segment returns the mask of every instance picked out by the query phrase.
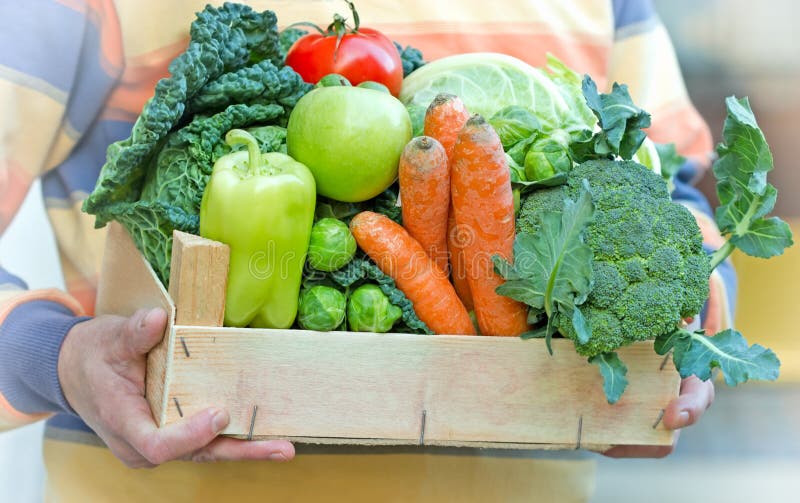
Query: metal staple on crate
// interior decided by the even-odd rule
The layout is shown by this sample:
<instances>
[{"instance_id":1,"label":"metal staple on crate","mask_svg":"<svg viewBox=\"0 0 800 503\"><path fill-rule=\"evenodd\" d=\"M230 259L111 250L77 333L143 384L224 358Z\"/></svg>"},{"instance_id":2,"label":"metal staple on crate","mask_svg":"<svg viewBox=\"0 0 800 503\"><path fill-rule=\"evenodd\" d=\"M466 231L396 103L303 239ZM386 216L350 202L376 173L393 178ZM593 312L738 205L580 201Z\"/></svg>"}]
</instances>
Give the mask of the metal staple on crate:
<instances>
[{"instance_id":1,"label":"metal staple on crate","mask_svg":"<svg viewBox=\"0 0 800 503\"><path fill-rule=\"evenodd\" d=\"M189 351L186 343L184 337L180 337L181 343L185 354L187 358L190 357L190 353Z\"/></svg>"},{"instance_id":2,"label":"metal staple on crate","mask_svg":"<svg viewBox=\"0 0 800 503\"><path fill-rule=\"evenodd\" d=\"M249 431L247 439L252 440L253 439L253 435L256 416L258 408L258 406L254 404L250 425Z\"/></svg>"},{"instance_id":3,"label":"metal staple on crate","mask_svg":"<svg viewBox=\"0 0 800 503\"><path fill-rule=\"evenodd\" d=\"M424 409L422 410L421 419L421 424L420 431L419 444L420 446L424 445L425 428L426 424L427 411Z\"/></svg>"},{"instance_id":4,"label":"metal staple on crate","mask_svg":"<svg viewBox=\"0 0 800 503\"><path fill-rule=\"evenodd\" d=\"M672 350L670 350L664 357L659 368L660 371L663 371L669 359L672 354Z\"/></svg>"},{"instance_id":5,"label":"metal staple on crate","mask_svg":"<svg viewBox=\"0 0 800 503\"><path fill-rule=\"evenodd\" d=\"M184 417L183 416L182 410L178 401L177 397L173 397L173 400L176 406L178 413L180 417Z\"/></svg>"},{"instance_id":6,"label":"metal staple on crate","mask_svg":"<svg viewBox=\"0 0 800 503\"><path fill-rule=\"evenodd\" d=\"M662 420L665 413L665 409L661 409L659 414L655 422L652 426L652 429L656 429Z\"/></svg>"}]
</instances>

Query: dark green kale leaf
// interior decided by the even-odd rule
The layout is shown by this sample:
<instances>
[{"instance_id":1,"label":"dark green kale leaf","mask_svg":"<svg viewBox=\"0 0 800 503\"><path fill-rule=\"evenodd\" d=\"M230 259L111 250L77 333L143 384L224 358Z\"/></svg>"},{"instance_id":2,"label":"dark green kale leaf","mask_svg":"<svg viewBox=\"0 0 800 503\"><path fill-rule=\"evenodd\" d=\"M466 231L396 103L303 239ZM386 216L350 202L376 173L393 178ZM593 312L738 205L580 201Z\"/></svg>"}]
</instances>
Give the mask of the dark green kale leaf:
<instances>
[{"instance_id":1,"label":"dark green kale leaf","mask_svg":"<svg viewBox=\"0 0 800 503\"><path fill-rule=\"evenodd\" d=\"M198 14L190 29L191 39L187 50L172 61L169 67L170 77L161 79L156 86L155 94L147 103L133 127L130 137L110 145L107 151L107 160L101 172L95 189L84 203L84 210L96 216L96 225L101 227L116 216L108 210L113 204L125 201L131 203L138 200L150 161L154 157L164 138L183 116L188 102L203 86L225 73L241 68L247 63L270 59L280 64L276 15L270 11L259 13L244 5L227 3L219 8L208 6Z\"/></svg>"},{"instance_id":2,"label":"dark green kale leaf","mask_svg":"<svg viewBox=\"0 0 800 503\"><path fill-rule=\"evenodd\" d=\"M402 45L397 42L393 42L400 56L403 68L403 76L405 77L425 64L421 51L410 46L403 47Z\"/></svg>"},{"instance_id":3,"label":"dark green kale leaf","mask_svg":"<svg viewBox=\"0 0 800 503\"><path fill-rule=\"evenodd\" d=\"M319 274L318 279L324 282L328 280L343 288L352 290L361 284L367 281L376 283L392 304L400 308L403 312L402 316L403 326L395 327L394 331L428 334L433 334L425 323L418 318L411 302L397 287L393 279L384 273L368 257L358 256L342 268L327 274Z\"/></svg>"},{"instance_id":4,"label":"dark green kale leaf","mask_svg":"<svg viewBox=\"0 0 800 503\"><path fill-rule=\"evenodd\" d=\"M217 79L205 85L191 100L188 108L191 113L203 113L223 109L229 105L237 103L260 104L277 104L284 105L288 111L294 107L299 99L313 87L303 81L299 74L289 67L278 68L270 60L265 60L254 65L242 68L222 75Z\"/></svg>"},{"instance_id":5,"label":"dark green kale leaf","mask_svg":"<svg viewBox=\"0 0 800 503\"><path fill-rule=\"evenodd\" d=\"M297 27L290 26L281 31L279 35L279 41L282 60L285 60L287 53L294 43L300 38L309 33L308 31Z\"/></svg>"}]
</instances>

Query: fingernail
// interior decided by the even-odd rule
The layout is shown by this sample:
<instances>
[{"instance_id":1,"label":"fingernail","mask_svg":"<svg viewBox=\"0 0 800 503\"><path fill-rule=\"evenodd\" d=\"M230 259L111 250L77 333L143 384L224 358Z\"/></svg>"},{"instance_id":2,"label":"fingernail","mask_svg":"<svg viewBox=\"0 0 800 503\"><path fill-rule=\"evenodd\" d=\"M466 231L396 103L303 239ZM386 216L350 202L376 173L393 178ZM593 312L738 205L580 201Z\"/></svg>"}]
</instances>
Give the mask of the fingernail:
<instances>
[{"instance_id":1,"label":"fingernail","mask_svg":"<svg viewBox=\"0 0 800 503\"><path fill-rule=\"evenodd\" d=\"M274 461L286 461L287 459L283 452L278 451L271 453L268 457L268 459Z\"/></svg>"},{"instance_id":2,"label":"fingernail","mask_svg":"<svg viewBox=\"0 0 800 503\"><path fill-rule=\"evenodd\" d=\"M680 427L686 426L689 422L690 416L689 412L685 410L684 410L679 413L678 419L678 423Z\"/></svg>"},{"instance_id":3,"label":"fingernail","mask_svg":"<svg viewBox=\"0 0 800 503\"><path fill-rule=\"evenodd\" d=\"M229 419L228 415L226 411L220 409L215 412L212 417L212 428L215 433L220 433L228 425Z\"/></svg>"}]
</instances>

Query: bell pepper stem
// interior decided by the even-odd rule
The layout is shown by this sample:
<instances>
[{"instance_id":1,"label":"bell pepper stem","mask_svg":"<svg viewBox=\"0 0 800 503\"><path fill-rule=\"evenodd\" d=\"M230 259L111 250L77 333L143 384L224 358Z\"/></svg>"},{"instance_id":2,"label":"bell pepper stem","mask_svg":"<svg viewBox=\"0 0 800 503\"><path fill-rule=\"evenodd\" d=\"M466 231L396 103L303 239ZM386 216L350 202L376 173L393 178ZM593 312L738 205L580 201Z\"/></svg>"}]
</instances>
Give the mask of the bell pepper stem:
<instances>
[{"instance_id":1,"label":"bell pepper stem","mask_svg":"<svg viewBox=\"0 0 800 503\"><path fill-rule=\"evenodd\" d=\"M247 171L251 175L257 174L263 165L263 159L258 142L251 134L244 130L240 129L232 129L226 134L225 141L231 147L242 144L247 145L249 162Z\"/></svg>"}]
</instances>

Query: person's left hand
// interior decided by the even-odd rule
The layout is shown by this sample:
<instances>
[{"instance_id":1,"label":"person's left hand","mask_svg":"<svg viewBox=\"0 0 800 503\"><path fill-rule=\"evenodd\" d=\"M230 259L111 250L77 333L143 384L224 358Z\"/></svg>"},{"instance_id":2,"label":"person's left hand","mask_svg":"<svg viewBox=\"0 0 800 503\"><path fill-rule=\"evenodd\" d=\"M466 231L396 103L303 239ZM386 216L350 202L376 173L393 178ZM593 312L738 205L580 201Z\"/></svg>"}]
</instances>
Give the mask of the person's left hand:
<instances>
[{"instance_id":1,"label":"person's left hand","mask_svg":"<svg viewBox=\"0 0 800 503\"><path fill-rule=\"evenodd\" d=\"M715 395L714 386L711 380L703 381L694 376L682 380L679 397L672 400L665 410L662 420L665 427L670 430L677 430L696 423L712 403ZM678 434L676 434L673 444L668 446L616 446L604 452L605 456L616 458L661 458L673 453L678 439Z\"/></svg>"}]
</instances>

